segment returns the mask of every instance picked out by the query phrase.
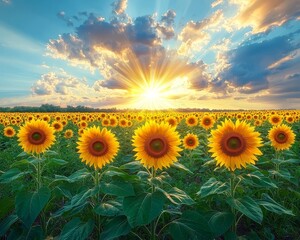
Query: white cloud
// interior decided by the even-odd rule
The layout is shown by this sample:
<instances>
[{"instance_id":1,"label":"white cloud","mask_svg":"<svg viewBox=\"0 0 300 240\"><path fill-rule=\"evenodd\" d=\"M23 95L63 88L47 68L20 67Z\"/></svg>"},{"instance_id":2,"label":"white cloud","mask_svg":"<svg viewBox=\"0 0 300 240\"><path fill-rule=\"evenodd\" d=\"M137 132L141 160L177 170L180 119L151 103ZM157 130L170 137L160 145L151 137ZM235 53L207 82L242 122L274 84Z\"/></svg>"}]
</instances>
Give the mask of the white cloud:
<instances>
[{"instance_id":1,"label":"white cloud","mask_svg":"<svg viewBox=\"0 0 300 240\"><path fill-rule=\"evenodd\" d=\"M236 16L231 19L230 24L238 28L246 27L248 26L252 27L252 33L258 33L265 32L269 30L274 27L281 26L289 21L293 19L298 19L300 12L300 0L286 0L288 1L279 0L231 0L230 4L236 4L239 8Z\"/></svg>"}]
</instances>

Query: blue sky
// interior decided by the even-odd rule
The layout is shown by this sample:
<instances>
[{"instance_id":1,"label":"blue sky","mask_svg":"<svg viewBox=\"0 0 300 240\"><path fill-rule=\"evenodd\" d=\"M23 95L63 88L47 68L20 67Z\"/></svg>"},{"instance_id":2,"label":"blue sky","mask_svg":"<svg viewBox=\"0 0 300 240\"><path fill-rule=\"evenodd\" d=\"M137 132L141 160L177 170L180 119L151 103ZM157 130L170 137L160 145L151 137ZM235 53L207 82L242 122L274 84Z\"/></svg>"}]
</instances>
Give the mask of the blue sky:
<instances>
[{"instance_id":1,"label":"blue sky","mask_svg":"<svg viewBox=\"0 0 300 240\"><path fill-rule=\"evenodd\" d=\"M300 2L296 0L283 1L275 0L190 0L186 1L178 0L151 1L141 0L88 0L84 1L74 0L26 0L0 0L0 106L13 106L22 105L37 106L47 103L64 106L71 105L81 105L103 108L165 108L192 107L218 109L255 109L300 108Z\"/></svg>"}]
</instances>

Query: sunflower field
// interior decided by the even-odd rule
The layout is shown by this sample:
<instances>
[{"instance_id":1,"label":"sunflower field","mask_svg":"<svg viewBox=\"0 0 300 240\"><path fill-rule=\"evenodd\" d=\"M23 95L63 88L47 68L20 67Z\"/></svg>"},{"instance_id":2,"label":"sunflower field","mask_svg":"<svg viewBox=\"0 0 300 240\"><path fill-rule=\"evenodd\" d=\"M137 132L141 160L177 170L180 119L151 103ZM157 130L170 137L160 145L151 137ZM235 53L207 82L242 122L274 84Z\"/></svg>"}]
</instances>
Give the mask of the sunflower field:
<instances>
[{"instance_id":1,"label":"sunflower field","mask_svg":"<svg viewBox=\"0 0 300 240\"><path fill-rule=\"evenodd\" d=\"M63 240L82 239L179 239L300 239L300 191L299 187L300 171L300 111L296 110L273 111L187 112L122 112L100 113L0 113L0 238L13 240L18 239L58 239Z\"/></svg>"}]
</instances>

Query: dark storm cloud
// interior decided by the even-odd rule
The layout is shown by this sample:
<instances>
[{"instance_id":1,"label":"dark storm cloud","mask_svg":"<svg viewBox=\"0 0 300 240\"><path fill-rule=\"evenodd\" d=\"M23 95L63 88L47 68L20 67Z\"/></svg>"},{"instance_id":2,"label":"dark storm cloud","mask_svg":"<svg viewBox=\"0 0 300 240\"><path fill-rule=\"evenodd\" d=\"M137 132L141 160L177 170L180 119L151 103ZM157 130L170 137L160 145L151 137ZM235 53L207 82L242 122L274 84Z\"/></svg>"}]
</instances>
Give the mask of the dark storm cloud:
<instances>
[{"instance_id":1,"label":"dark storm cloud","mask_svg":"<svg viewBox=\"0 0 300 240\"><path fill-rule=\"evenodd\" d=\"M268 77L271 76L274 70L269 68L274 63L290 55L295 50L299 48L299 44L294 43L294 39L298 37L297 34L292 34L278 37L258 43L243 45L236 49L230 51L225 54L229 65L219 74L218 78L222 80L217 81L217 83L220 87L226 81L236 87L240 93L255 93L260 91L269 87Z\"/></svg>"}]
</instances>

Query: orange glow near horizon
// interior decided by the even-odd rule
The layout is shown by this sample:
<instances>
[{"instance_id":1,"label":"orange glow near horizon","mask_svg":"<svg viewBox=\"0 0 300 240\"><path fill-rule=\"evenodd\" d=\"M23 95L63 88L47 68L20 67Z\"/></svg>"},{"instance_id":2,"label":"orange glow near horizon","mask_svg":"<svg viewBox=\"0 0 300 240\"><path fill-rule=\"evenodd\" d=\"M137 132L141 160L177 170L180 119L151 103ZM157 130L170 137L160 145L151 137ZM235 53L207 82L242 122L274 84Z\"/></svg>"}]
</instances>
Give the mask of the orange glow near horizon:
<instances>
[{"instance_id":1,"label":"orange glow near horizon","mask_svg":"<svg viewBox=\"0 0 300 240\"><path fill-rule=\"evenodd\" d=\"M195 67L187 65L187 59L182 59L166 55L162 56L158 56L153 53L150 62L144 62L131 51L127 49L126 53L120 53L120 61L112 67L115 73L114 77L119 83L121 88L128 90L129 107L151 109L155 109L170 108L174 107L171 100L175 97L182 93L183 89L181 80L186 82L189 77L195 71Z\"/></svg>"}]
</instances>

